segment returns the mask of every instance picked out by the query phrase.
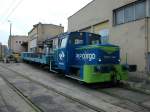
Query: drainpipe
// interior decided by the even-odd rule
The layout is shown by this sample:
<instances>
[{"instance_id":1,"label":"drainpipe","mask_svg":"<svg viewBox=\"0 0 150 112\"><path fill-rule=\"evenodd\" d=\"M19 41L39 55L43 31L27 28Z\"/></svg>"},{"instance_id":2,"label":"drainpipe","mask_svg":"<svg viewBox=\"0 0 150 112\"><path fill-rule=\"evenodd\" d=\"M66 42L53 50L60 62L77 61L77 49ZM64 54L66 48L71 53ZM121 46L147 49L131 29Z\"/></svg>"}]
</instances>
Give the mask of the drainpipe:
<instances>
[{"instance_id":1,"label":"drainpipe","mask_svg":"<svg viewBox=\"0 0 150 112\"><path fill-rule=\"evenodd\" d=\"M150 45L149 34L149 23L150 9L149 11L150 8L149 3L150 5L150 1L148 0L146 0L146 11L145 24L145 32L146 46L146 72L149 78L150 73L150 69L149 66L150 68L150 63L147 61L150 61L148 55L149 52L150 54L149 50L150 50L149 46L150 48L149 43Z\"/></svg>"},{"instance_id":2,"label":"drainpipe","mask_svg":"<svg viewBox=\"0 0 150 112\"><path fill-rule=\"evenodd\" d=\"M125 62L127 67L128 63L128 53L126 51L126 59L125 57L126 62Z\"/></svg>"},{"instance_id":3,"label":"drainpipe","mask_svg":"<svg viewBox=\"0 0 150 112\"><path fill-rule=\"evenodd\" d=\"M146 72L149 78L149 67L150 65L148 61L150 60L148 59L149 57L148 58L149 48L149 36L148 35L149 31L148 30L149 28L148 23L149 25L148 21L148 17L145 17L145 33L146 47Z\"/></svg>"},{"instance_id":4,"label":"drainpipe","mask_svg":"<svg viewBox=\"0 0 150 112\"><path fill-rule=\"evenodd\" d=\"M39 40L38 42L39 38L39 31L38 30L39 24L37 24L36 28L37 26L37 35L36 46L35 51L36 53L40 51L38 51L39 49L38 44Z\"/></svg>"}]
</instances>

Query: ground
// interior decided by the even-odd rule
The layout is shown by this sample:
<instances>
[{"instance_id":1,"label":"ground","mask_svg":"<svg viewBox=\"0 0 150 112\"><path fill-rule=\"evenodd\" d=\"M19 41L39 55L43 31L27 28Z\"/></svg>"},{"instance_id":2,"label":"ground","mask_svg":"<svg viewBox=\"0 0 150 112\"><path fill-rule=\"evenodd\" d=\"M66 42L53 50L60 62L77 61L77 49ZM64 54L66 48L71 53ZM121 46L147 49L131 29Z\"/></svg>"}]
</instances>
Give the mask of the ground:
<instances>
[{"instance_id":1,"label":"ground","mask_svg":"<svg viewBox=\"0 0 150 112\"><path fill-rule=\"evenodd\" d=\"M56 112L93 112L97 111L112 112L150 112L150 95L145 93L120 87L106 87L93 89L86 85L81 84L77 81L64 77L61 75L52 73L47 70L40 68L39 66L22 63L12 63L8 64L0 63L0 101L0 112L12 112L12 108L14 112L31 112L38 111L51 112L49 111ZM18 94L18 89L21 95ZM13 85L13 87L10 86Z\"/></svg>"}]
</instances>

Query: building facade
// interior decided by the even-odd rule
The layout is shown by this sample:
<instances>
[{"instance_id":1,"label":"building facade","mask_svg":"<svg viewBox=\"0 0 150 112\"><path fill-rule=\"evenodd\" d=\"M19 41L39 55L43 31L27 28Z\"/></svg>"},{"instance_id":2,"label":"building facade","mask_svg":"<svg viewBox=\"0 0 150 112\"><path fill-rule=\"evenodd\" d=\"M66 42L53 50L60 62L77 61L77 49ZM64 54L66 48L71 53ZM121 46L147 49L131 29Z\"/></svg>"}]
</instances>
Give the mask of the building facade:
<instances>
[{"instance_id":1,"label":"building facade","mask_svg":"<svg viewBox=\"0 0 150 112\"><path fill-rule=\"evenodd\" d=\"M0 60L7 56L8 52L8 49L6 45L2 45L0 42Z\"/></svg>"},{"instance_id":2,"label":"building facade","mask_svg":"<svg viewBox=\"0 0 150 112\"><path fill-rule=\"evenodd\" d=\"M2 58L2 43L0 43L0 61Z\"/></svg>"},{"instance_id":3,"label":"building facade","mask_svg":"<svg viewBox=\"0 0 150 112\"><path fill-rule=\"evenodd\" d=\"M48 38L53 37L60 34L64 32L64 27L51 24L45 24L39 23L35 25L34 25L32 30L28 33L28 51L33 52L43 52L43 44L44 40Z\"/></svg>"},{"instance_id":4,"label":"building facade","mask_svg":"<svg viewBox=\"0 0 150 112\"><path fill-rule=\"evenodd\" d=\"M25 50L27 49L23 46L21 45L25 42L27 42L27 36L21 35L13 35L9 37L8 44L9 51L12 53L14 52L15 53L19 53L27 51Z\"/></svg>"},{"instance_id":5,"label":"building facade","mask_svg":"<svg viewBox=\"0 0 150 112\"><path fill-rule=\"evenodd\" d=\"M127 63L133 65L137 65L137 69L138 73L144 73L144 74L150 71L150 0L94 0L88 4L80 10L68 18L68 31L86 31L96 33L101 35L104 42L107 42L115 44L120 46L121 48L121 63Z\"/></svg>"}]
</instances>

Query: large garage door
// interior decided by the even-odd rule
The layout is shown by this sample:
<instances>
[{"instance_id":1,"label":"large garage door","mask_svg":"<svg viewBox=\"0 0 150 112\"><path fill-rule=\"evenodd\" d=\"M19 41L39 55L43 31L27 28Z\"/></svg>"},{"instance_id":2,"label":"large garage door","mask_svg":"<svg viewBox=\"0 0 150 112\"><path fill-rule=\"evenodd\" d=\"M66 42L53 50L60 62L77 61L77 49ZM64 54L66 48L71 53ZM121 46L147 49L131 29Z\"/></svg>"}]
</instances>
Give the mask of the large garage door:
<instances>
[{"instance_id":1,"label":"large garage door","mask_svg":"<svg viewBox=\"0 0 150 112\"><path fill-rule=\"evenodd\" d=\"M104 45L104 43L108 43L109 39L109 23L107 20L106 22L100 23L94 26L94 33L100 34L101 36L101 41Z\"/></svg>"},{"instance_id":2,"label":"large garage door","mask_svg":"<svg viewBox=\"0 0 150 112\"><path fill-rule=\"evenodd\" d=\"M103 22L96 25L94 25L94 33L100 34L99 33L100 31L104 29L109 29L109 21L105 21L107 22Z\"/></svg>"}]
</instances>

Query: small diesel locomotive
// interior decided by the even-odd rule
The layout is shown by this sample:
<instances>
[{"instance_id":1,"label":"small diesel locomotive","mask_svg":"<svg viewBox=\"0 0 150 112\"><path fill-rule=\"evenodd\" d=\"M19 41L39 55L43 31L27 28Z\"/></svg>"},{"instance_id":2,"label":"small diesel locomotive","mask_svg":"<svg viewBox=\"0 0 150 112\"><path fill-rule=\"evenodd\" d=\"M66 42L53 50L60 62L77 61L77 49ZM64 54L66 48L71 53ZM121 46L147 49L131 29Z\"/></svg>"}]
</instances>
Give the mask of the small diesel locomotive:
<instances>
[{"instance_id":1,"label":"small diesel locomotive","mask_svg":"<svg viewBox=\"0 0 150 112\"><path fill-rule=\"evenodd\" d=\"M127 69L123 66L120 63L120 50L119 46L108 44L101 44L101 36L93 33L85 32L68 32L52 38L48 38L44 43L44 53L40 53L24 52L21 55L22 60L25 61L41 64L49 66L49 70L53 72L63 73L65 76L87 83L95 83L112 81L115 82L122 80L127 80Z\"/></svg>"}]
</instances>

